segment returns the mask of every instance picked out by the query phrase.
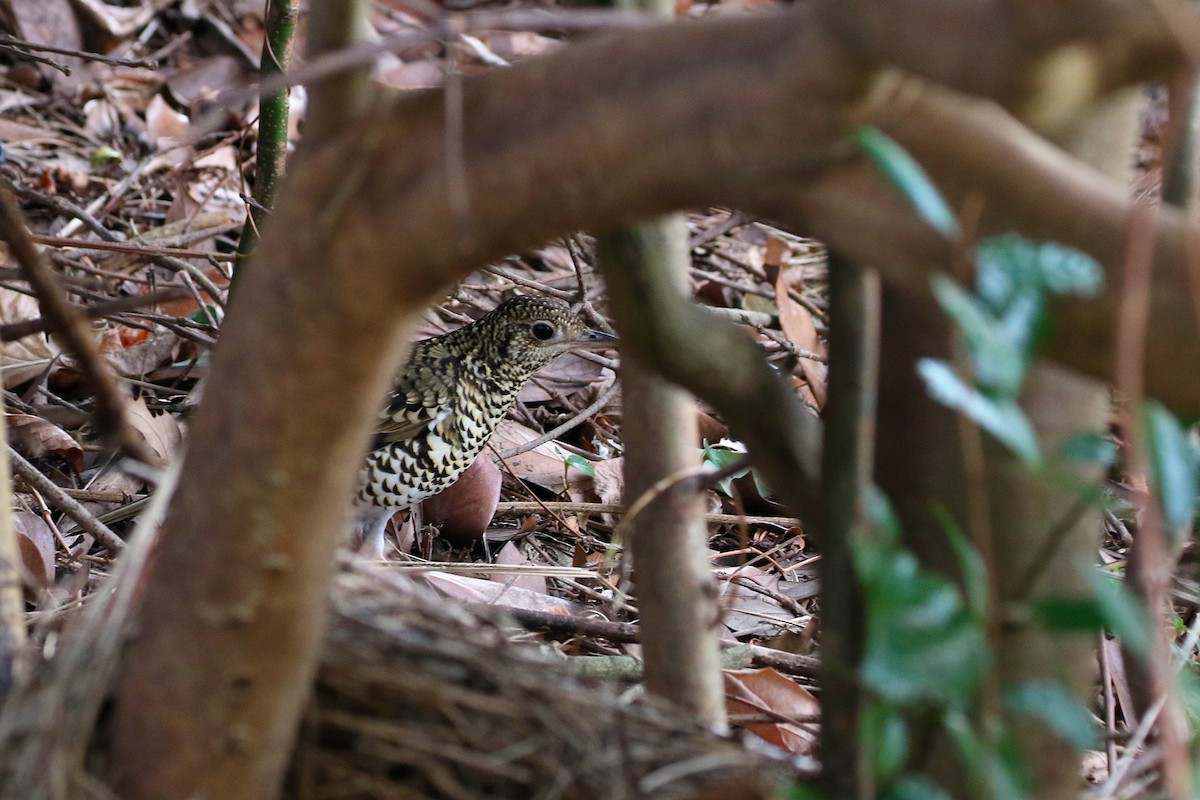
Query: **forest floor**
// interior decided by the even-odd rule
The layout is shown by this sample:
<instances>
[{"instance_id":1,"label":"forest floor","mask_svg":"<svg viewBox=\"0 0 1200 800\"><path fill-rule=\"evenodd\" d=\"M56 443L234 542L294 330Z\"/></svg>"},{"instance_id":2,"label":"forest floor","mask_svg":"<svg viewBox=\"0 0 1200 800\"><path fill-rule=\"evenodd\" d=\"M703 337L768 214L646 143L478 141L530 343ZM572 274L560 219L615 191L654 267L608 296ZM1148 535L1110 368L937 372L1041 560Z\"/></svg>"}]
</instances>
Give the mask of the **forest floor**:
<instances>
[{"instance_id":1,"label":"forest floor","mask_svg":"<svg viewBox=\"0 0 1200 800\"><path fill-rule=\"evenodd\" d=\"M129 422L164 462L179 457L219 333L254 170L256 103L244 89L255 81L263 37L261 1L152 0L127 6L48 0L0 1L0 21L19 39L71 51L107 52L106 61L36 50L37 62L0 43L7 66L0 70L0 177L13 187L32 230L73 303L88 311L103 355L135 397ZM379 570L410 575L443 596L522 611L534 630L541 614L568 620L552 637L570 655L636 656L638 645L585 622L635 622L638 606L613 532L631 499L622 492L622 405L616 382L619 365L611 353L563 356L533 379L490 446L504 476L501 500L490 523L451 542L431 531L411 532L397 519L397 546ZM76 364L57 340L38 329L43 314L22 275L8 259L0 271L0 353L11 447L83 508L71 511L26 480L18 482L16 520L36 617L49 633L60 613L79 604L108 575L112 556L77 521L84 513L125 537L136 523L158 476L130 470L99 442L91 421L94 402ZM719 583L723 639L779 653L772 666L730 671L732 713L774 746L801 756L812 752L813 678L818 590L815 551L805 532L748 473L708 491L709 557ZM687 216L694 297L743 325L815 415L825 398L826 291L824 253L820 244L726 209L705 209ZM515 293L540 293L589 304L603 317L604 290L592 268L589 239L582 235L510 257L471 276L430 312L420 335L435 335L468 322ZM562 40L528 31L497 31L385 53L376 62L372 78L399 91L438 86L448 71L471 74L555 49ZM376 3L371 22L380 37L426 25L436 9L424 0ZM714 470L733 462L741 451L717 415L699 407L700 448ZM1102 561L1121 562L1131 537L1120 512L1109 513ZM681 5L687 15L740 14L742 4ZM293 93L293 136L303 131L303 89ZM1127 702L1128 688L1114 675L1118 706Z\"/></svg>"}]
</instances>

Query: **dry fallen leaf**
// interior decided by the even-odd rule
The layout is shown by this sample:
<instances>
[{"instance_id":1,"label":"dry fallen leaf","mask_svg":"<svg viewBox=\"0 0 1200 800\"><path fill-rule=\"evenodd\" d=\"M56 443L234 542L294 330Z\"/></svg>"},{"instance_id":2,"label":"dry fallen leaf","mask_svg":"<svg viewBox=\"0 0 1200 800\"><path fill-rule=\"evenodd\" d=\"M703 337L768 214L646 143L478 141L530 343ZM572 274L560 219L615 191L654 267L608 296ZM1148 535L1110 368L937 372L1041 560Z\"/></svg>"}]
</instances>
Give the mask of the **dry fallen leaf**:
<instances>
[{"instance_id":1,"label":"dry fallen leaf","mask_svg":"<svg viewBox=\"0 0 1200 800\"><path fill-rule=\"evenodd\" d=\"M49 336L38 333L0 344L0 373L5 387L12 387L41 376L53 362L61 357L63 351ZM25 294L6 288L0 288L0 318L6 323L13 323L40 317L40 310L36 300Z\"/></svg>"},{"instance_id":2,"label":"dry fallen leaf","mask_svg":"<svg viewBox=\"0 0 1200 800\"><path fill-rule=\"evenodd\" d=\"M538 594L544 595L548 593L546 576L533 574L506 574L497 572L490 575L490 580L507 586L520 588ZM531 566L535 564L517 546L512 540L504 544L500 551L496 554L495 563L499 565L510 566Z\"/></svg>"},{"instance_id":3,"label":"dry fallen leaf","mask_svg":"<svg viewBox=\"0 0 1200 800\"><path fill-rule=\"evenodd\" d=\"M58 456L68 461L77 472L82 471L84 464L84 453L78 442L63 429L37 416L13 413L8 415L9 436L11 444L17 451L30 460L44 458L48 456Z\"/></svg>"},{"instance_id":4,"label":"dry fallen leaf","mask_svg":"<svg viewBox=\"0 0 1200 800\"><path fill-rule=\"evenodd\" d=\"M727 710L730 715L767 714L779 717L782 721L745 724L745 730L789 752L801 754L813 754L817 748L818 737L812 724L801 724L785 721L809 718L819 714L820 706L814 694L772 668L758 670L724 670Z\"/></svg>"},{"instance_id":5,"label":"dry fallen leaf","mask_svg":"<svg viewBox=\"0 0 1200 800\"><path fill-rule=\"evenodd\" d=\"M558 358L547 367L539 371L534 377L521 391L518 399L522 402L542 402L574 394L592 385L599 384L598 391L614 379L612 372L605 367L574 354L568 354Z\"/></svg>"},{"instance_id":6,"label":"dry fallen leaf","mask_svg":"<svg viewBox=\"0 0 1200 800\"><path fill-rule=\"evenodd\" d=\"M601 503L612 504L619 504L623 502L624 491L623 482L623 457L618 457L593 464L594 474L593 483L594 489Z\"/></svg>"},{"instance_id":7,"label":"dry fallen leaf","mask_svg":"<svg viewBox=\"0 0 1200 800\"><path fill-rule=\"evenodd\" d=\"M18 544L22 563L28 575L41 588L51 585L55 577L55 542L53 533L44 519L39 515L26 511L15 511L13 515L14 529L18 537Z\"/></svg>"},{"instance_id":8,"label":"dry fallen leaf","mask_svg":"<svg viewBox=\"0 0 1200 800\"><path fill-rule=\"evenodd\" d=\"M810 312L789 295L784 271L780 269L775 284L776 304L779 311L780 321L784 334L797 348L821 355L825 355L825 348L819 337ZM817 408L823 408L826 397L826 365L812 359L802 358L798 364L814 397Z\"/></svg>"},{"instance_id":9,"label":"dry fallen leaf","mask_svg":"<svg viewBox=\"0 0 1200 800\"><path fill-rule=\"evenodd\" d=\"M440 526L440 531L443 538L458 546L470 546L481 539L496 510L502 482L502 474L488 455L481 453L453 485L422 503L424 522Z\"/></svg>"},{"instance_id":10,"label":"dry fallen leaf","mask_svg":"<svg viewBox=\"0 0 1200 800\"><path fill-rule=\"evenodd\" d=\"M562 493L569 487L577 487L590 479L577 468L566 465L567 453L552 442L547 442L528 452L507 458L505 462L517 478L535 484L556 493ZM511 420L504 420L491 439L491 446L499 453L536 439L541 435L526 426Z\"/></svg>"},{"instance_id":11,"label":"dry fallen leaf","mask_svg":"<svg viewBox=\"0 0 1200 800\"><path fill-rule=\"evenodd\" d=\"M713 571L719 582L719 602L724 611L723 624L735 636L760 629L765 625L777 624L781 626L793 619L793 614L782 609L777 601L768 594L754 590L756 586L767 592L778 593L779 576L756 567L743 565L739 567L719 568Z\"/></svg>"},{"instance_id":12,"label":"dry fallen leaf","mask_svg":"<svg viewBox=\"0 0 1200 800\"><path fill-rule=\"evenodd\" d=\"M99 348L104 357L120 376L144 379L145 375L162 365L173 360L181 343L180 338L172 332L157 328L151 333L114 324L109 326L100 333Z\"/></svg>"},{"instance_id":13,"label":"dry fallen leaf","mask_svg":"<svg viewBox=\"0 0 1200 800\"><path fill-rule=\"evenodd\" d=\"M582 613L583 607L574 603L517 587L503 585L492 581L438 571L431 571L413 575L414 579L422 580L445 595L468 602L494 604L564 615Z\"/></svg>"},{"instance_id":14,"label":"dry fallen leaf","mask_svg":"<svg viewBox=\"0 0 1200 800\"><path fill-rule=\"evenodd\" d=\"M132 428L142 435L149 447L164 460L170 460L182 442L182 429L177 419L168 413L154 414L148 408L144 399L139 397L127 406L129 423Z\"/></svg>"}]
</instances>

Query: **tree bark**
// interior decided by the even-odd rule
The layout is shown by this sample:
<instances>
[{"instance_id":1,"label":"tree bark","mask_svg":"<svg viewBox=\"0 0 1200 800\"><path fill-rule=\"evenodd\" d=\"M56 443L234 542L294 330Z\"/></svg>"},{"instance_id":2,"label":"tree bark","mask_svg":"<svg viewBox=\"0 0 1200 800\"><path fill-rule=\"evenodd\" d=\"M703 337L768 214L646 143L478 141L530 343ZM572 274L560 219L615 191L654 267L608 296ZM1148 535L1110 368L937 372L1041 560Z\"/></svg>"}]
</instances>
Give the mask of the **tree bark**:
<instances>
[{"instance_id":1,"label":"tree bark","mask_svg":"<svg viewBox=\"0 0 1200 800\"><path fill-rule=\"evenodd\" d=\"M632 504L648 492L658 495L634 517L629 539L639 606L646 688L676 704L699 722L714 729L726 728L724 689L719 663L719 615L716 600L716 585L707 556L707 529L702 496L691 481L670 481L700 467L695 401L686 391L664 380L658 373L635 357L622 359L625 501ZM685 302L689 261L686 224L680 216L627 228L598 237L597 256L608 280L610 306L619 333L626 339L640 334L635 317L643 312L633 293L648 284L636 282L632 276L653 274L653 292L671 292L673 303Z\"/></svg>"}]
</instances>

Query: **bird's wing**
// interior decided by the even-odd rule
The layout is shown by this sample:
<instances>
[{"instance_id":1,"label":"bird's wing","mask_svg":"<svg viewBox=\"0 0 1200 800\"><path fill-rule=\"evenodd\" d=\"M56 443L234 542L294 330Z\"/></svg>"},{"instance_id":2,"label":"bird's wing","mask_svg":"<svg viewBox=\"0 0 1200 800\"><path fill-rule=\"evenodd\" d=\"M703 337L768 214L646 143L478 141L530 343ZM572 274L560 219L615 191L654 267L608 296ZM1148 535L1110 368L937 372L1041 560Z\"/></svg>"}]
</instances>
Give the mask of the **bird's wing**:
<instances>
[{"instance_id":1,"label":"bird's wing","mask_svg":"<svg viewBox=\"0 0 1200 800\"><path fill-rule=\"evenodd\" d=\"M434 425L451 412L455 404L455 393L461 370L460 360L436 343L424 348L418 347L398 374L391 394L378 419L374 440L375 448L390 443L408 440Z\"/></svg>"}]
</instances>

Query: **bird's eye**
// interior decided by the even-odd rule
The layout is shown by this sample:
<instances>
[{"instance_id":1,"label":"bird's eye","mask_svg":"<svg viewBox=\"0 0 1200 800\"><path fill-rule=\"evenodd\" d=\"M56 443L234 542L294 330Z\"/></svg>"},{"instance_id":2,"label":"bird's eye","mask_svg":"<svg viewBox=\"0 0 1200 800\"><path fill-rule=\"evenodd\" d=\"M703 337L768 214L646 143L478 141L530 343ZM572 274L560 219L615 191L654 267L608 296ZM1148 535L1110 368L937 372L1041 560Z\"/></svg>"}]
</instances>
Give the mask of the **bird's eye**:
<instances>
[{"instance_id":1,"label":"bird's eye","mask_svg":"<svg viewBox=\"0 0 1200 800\"><path fill-rule=\"evenodd\" d=\"M531 327L531 332L534 337L540 341L549 341L555 334L555 328L551 323L544 321L537 321Z\"/></svg>"}]
</instances>

